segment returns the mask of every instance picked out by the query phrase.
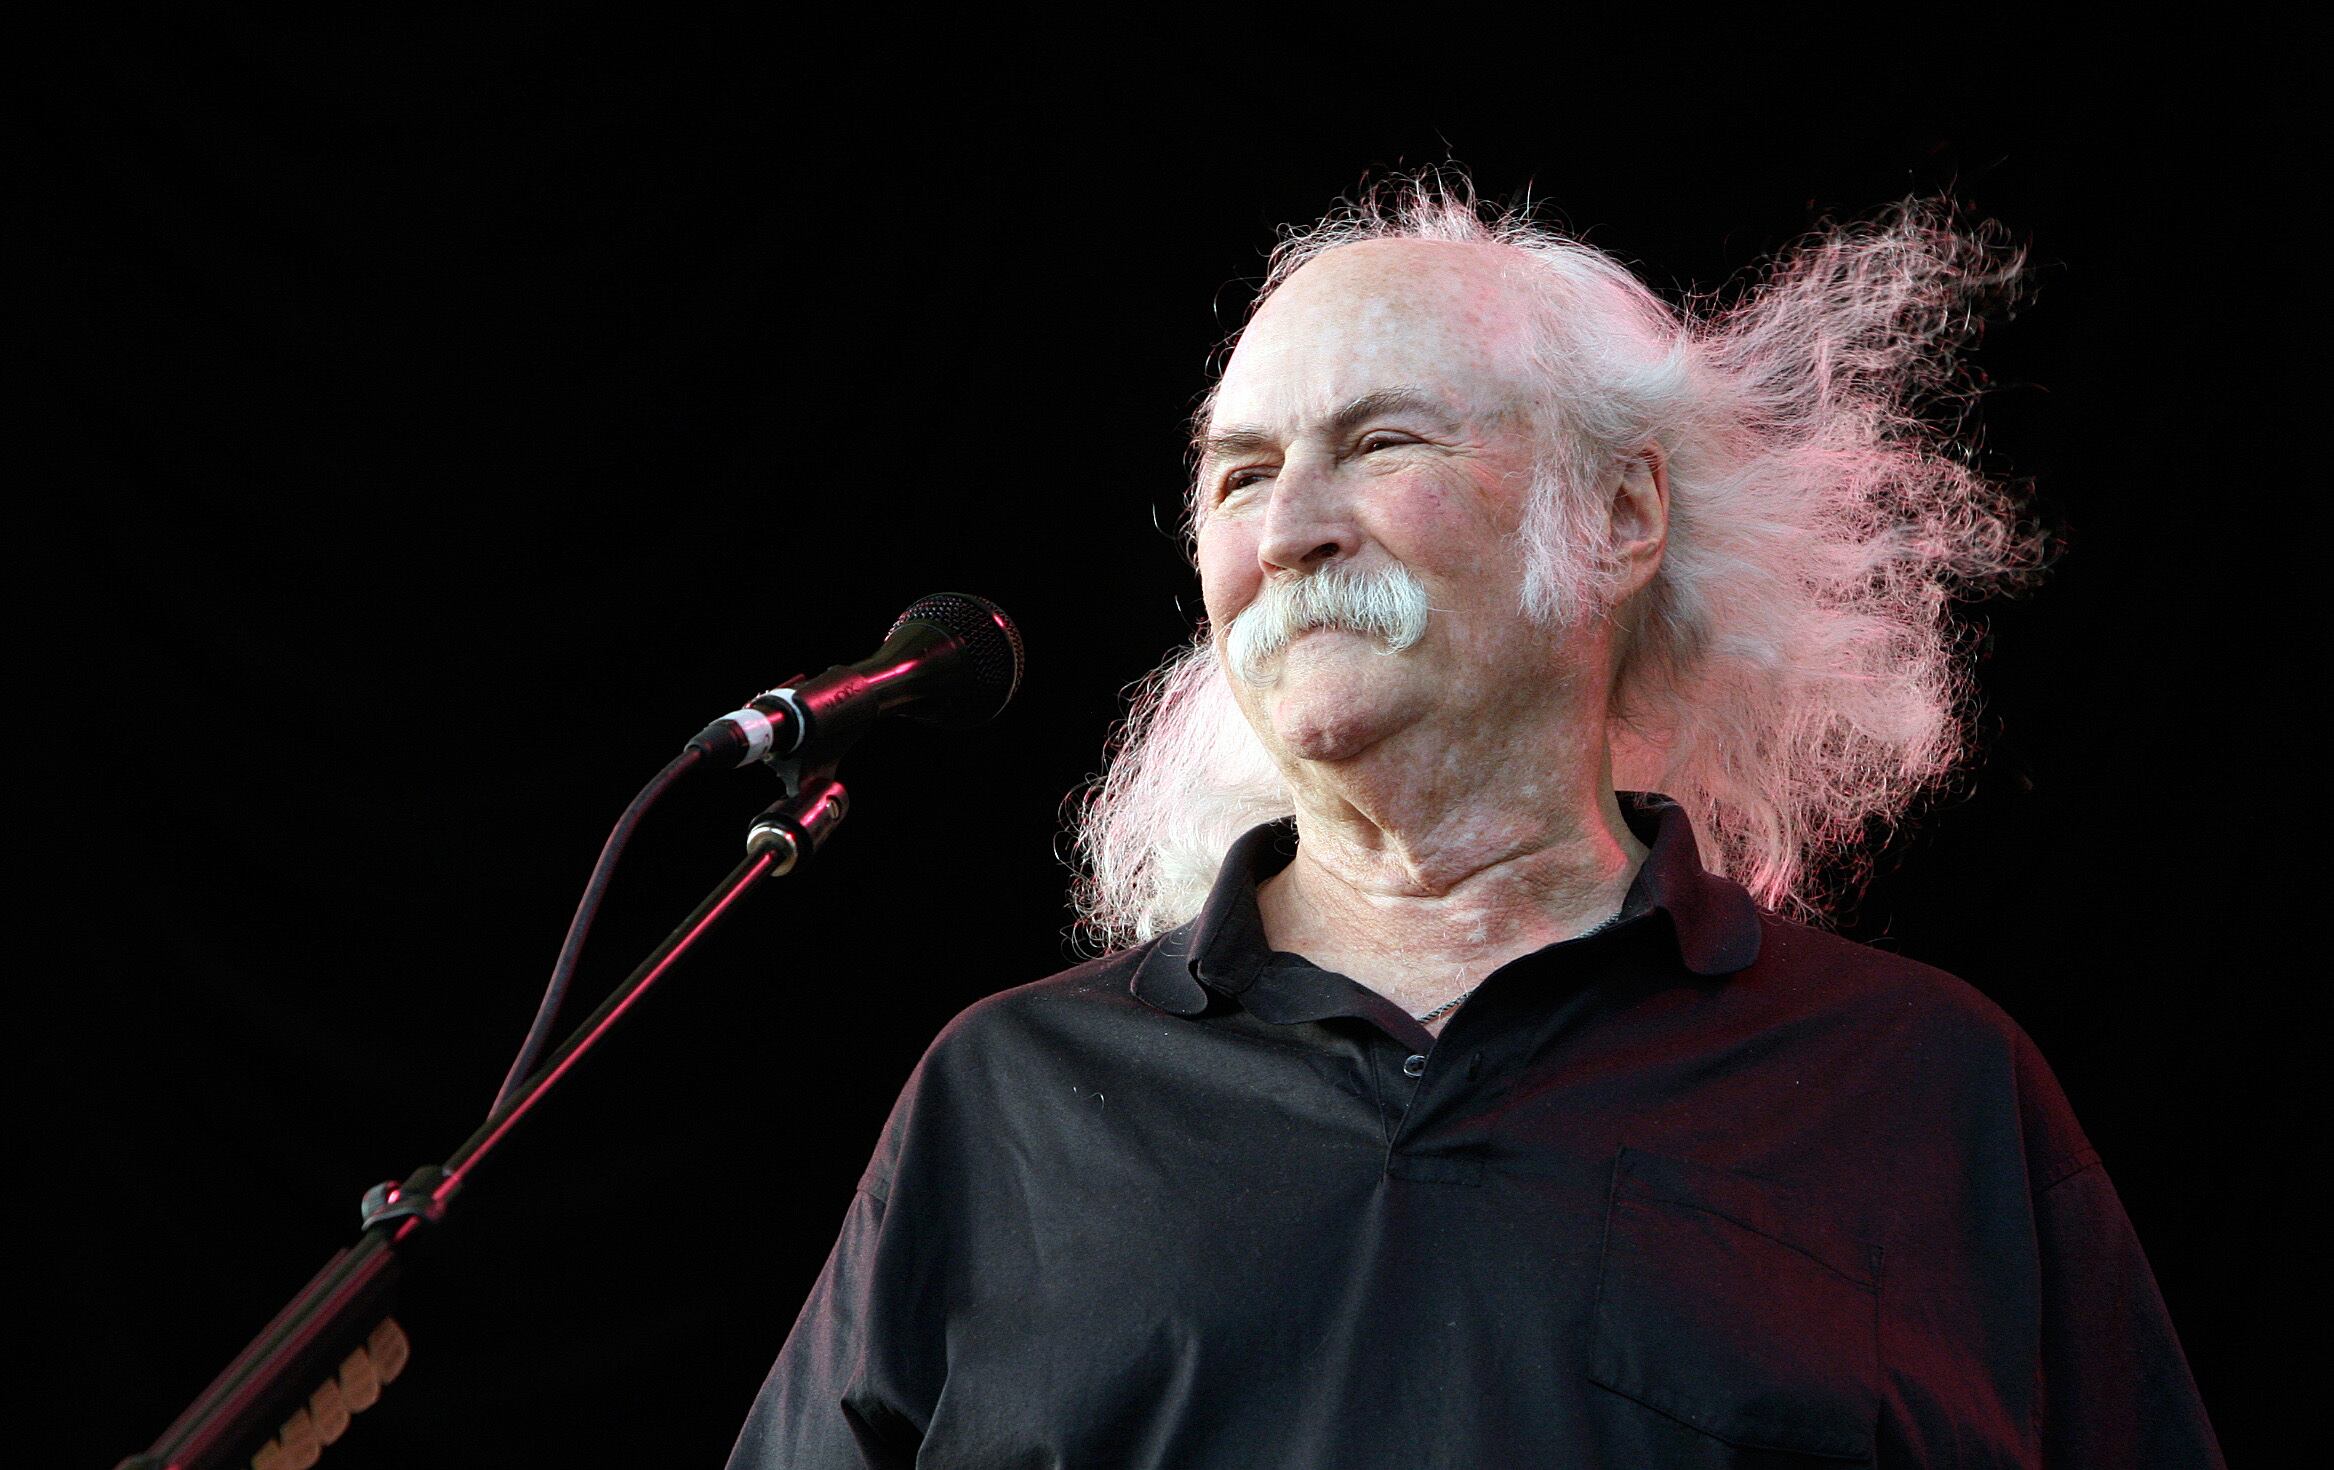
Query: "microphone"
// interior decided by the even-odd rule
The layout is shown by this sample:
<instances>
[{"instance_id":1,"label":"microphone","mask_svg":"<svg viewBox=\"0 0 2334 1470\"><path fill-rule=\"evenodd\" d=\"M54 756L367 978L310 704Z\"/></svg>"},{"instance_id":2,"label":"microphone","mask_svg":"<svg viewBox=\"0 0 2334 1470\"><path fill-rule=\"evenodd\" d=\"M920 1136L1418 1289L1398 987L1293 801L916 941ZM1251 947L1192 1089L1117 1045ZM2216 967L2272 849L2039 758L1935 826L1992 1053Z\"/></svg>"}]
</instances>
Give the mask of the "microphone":
<instances>
[{"instance_id":1,"label":"microphone","mask_svg":"<svg viewBox=\"0 0 2334 1470\"><path fill-rule=\"evenodd\" d=\"M1010 617L986 599L959 593L938 593L918 600L896 619L875 654L759 695L740 709L717 718L687 744L712 759L741 766L768 757L814 769L832 762L861 737L878 716L894 713L945 727L968 728L995 718L1017 690L1024 664L1022 638Z\"/></svg>"}]
</instances>

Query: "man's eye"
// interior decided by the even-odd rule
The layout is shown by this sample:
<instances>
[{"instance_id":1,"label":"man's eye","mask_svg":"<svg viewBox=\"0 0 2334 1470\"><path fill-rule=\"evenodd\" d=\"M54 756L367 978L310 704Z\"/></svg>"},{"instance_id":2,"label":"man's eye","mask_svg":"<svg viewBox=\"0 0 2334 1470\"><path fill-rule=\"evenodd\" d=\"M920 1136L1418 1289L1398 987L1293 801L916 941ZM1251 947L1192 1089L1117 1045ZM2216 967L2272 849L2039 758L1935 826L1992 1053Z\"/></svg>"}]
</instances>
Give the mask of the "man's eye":
<instances>
[{"instance_id":1,"label":"man's eye","mask_svg":"<svg viewBox=\"0 0 2334 1470\"><path fill-rule=\"evenodd\" d=\"M1368 453L1381 448L1398 446L1412 442L1407 436L1383 432L1366 434L1360 442L1359 448L1362 453Z\"/></svg>"},{"instance_id":2,"label":"man's eye","mask_svg":"<svg viewBox=\"0 0 2334 1470\"><path fill-rule=\"evenodd\" d=\"M1220 496L1227 497L1265 478L1266 472L1259 470L1243 470L1232 472L1225 476Z\"/></svg>"}]
</instances>

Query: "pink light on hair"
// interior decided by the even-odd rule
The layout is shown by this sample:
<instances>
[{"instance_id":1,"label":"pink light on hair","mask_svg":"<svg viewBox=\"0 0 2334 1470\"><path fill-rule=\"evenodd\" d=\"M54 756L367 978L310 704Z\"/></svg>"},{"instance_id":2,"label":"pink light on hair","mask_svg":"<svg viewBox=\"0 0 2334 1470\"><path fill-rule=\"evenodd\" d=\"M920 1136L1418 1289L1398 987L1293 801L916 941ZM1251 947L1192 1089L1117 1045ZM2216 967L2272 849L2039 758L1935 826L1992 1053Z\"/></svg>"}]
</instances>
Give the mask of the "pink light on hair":
<instances>
[{"instance_id":1,"label":"pink light on hair","mask_svg":"<svg viewBox=\"0 0 2334 1470\"><path fill-rule=\"evenodd\" d=\"M1320 254L1365 240L1404 238L1502 247L1537 307L1528 406L1544 447L1526 509L1527 577L1520 615L1554 626L1585 610L1617 625L1607 724L1618 787L1665 791L1691 812L1709 864L1742 882L1764 906L1819 919L1828 901L1860 887L1868 842L1964 759L1963 717L1972 688L1952 602L2019 584L2040 568L2044 544L2007 493L1975 473L1954 437L1973 394L1958 363L1987 306L2009 299L2023 263L1992 225L1962 227L1947 203L1906 200L1871 220L1819 229L1736 297L1667 302L1614 257L1534 222L1524 210L1485 211L1462 176L1428 173L1393 181L1280 242L1256 304ZM1291 813L1289 795L1232 701L1203 635L1145 681L1072 825L1083 868L1073 896L1086 936L1106 946L1147 938L1196 914L1227 847L1247 826ZM1601 542L1602 491L1618 463L1651 450L1667 462L1671 491L1670 542L1654 582L1616 606Z\"/></svg>"}]
</instances>

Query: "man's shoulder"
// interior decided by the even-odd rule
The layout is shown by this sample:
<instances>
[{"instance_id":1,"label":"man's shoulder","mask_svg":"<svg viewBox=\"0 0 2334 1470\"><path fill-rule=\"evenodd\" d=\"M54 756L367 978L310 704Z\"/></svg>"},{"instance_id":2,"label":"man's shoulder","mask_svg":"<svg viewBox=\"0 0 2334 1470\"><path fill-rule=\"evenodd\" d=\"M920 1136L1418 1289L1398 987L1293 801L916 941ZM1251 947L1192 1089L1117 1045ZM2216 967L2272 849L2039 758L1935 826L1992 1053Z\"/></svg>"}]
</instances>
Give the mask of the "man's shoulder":
<instances>
[{"instance_id":1,"label":"man's shoulder","mask_svg":"<svg viewBox=\"0 0 2334 1470\"><path fill-rule=\"evenodd\" d=\"M1742 978L1775 994L1789 1026L1804 1029L1815 1052L1827 1057L1837 1075L1855 1077L1914 1115L1967 1131L1995 1124L2017 1139L2029 1176L2044 1186L2098 1162L2052 1069L2026 1031L2000 1004L1965 979L1928 963L1787 920L1768 917L1759 961Z\"/></svg>"},{"instance_id":2,"label":"man's shoulder","mask_svg":"<svg viewBox=\"0 0 2334 1470\"><path fill-rule=\"evenodd\" d=\"M1780 916L1763 914L1760 956L1739 979L1774 996L1778 1003L1807 1008L1862 1027L1884 1030L1919 1044L1949 1044L1958 1049L1978 1049L2009 1059L2032 1045L2014 1019L1977 985L1936 965Z\"/></svg>"},{"instance_id":3,"label":"man's shoulder","mask_svg":"<svg viewBox=\"0 0 2334 1470\"><path fill-rule=\"evenodd\" d=\"M1160 941L1155 940L1089 959L1049 976L988 994L962 1008L935 1036L926 1059L973 1052L987 1056L1037 1046L1057 1047L1083 1040L1100 1040L1167 1017L1134 997L1130 984L1139 967Z\"/></svg>"},{"instance_id":4,"label":"man's shoulder","mask_svg":"<svg viewBox=\"0 0 2334 1470\"><path fill-rule=\"evenodd\" d=\"M1103 1064L1136 1055L1157 1030L1148 1023L1173 1020L1136 999L1128 984L1151 944L1092 959L1042 979L991 993L964 1007L934 1035L900 1091L861 1186L880 1198L888 1197L894 1179L920 1149L926 1159L977 1146L977 1140L1013 1119L1075 1099Z\"/></svg>"}]
</instances>

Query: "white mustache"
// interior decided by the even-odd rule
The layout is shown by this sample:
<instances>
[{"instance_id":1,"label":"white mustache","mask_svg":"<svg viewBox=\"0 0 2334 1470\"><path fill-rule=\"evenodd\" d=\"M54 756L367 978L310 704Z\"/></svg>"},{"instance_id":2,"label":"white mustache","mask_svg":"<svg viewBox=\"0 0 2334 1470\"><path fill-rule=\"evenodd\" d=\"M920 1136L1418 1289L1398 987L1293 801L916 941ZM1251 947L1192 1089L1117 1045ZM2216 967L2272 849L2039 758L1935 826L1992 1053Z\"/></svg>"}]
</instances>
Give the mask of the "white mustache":
<instances>
[{"instance_id":1,"label":"white mustache","mask_svg":"<svg viewBox=\"0 0 2334 1470\"><path fill-rule=\"evenodd\" d=\"M1226 643L1226 658L1234 675L1252 686L1267 687L1278 677L1264 665L1284 651L1297 636L1308 629L1327 627L1355 632L1378 639L1385 654L1397 653L1417 643L1425 635L1430 608L1426 589L1408 569L1396 563L1375 571L1347 571L1334 566L1298 579L1268 582L1255 600L1234 619Z\"/></svg>"}]
</instances>

